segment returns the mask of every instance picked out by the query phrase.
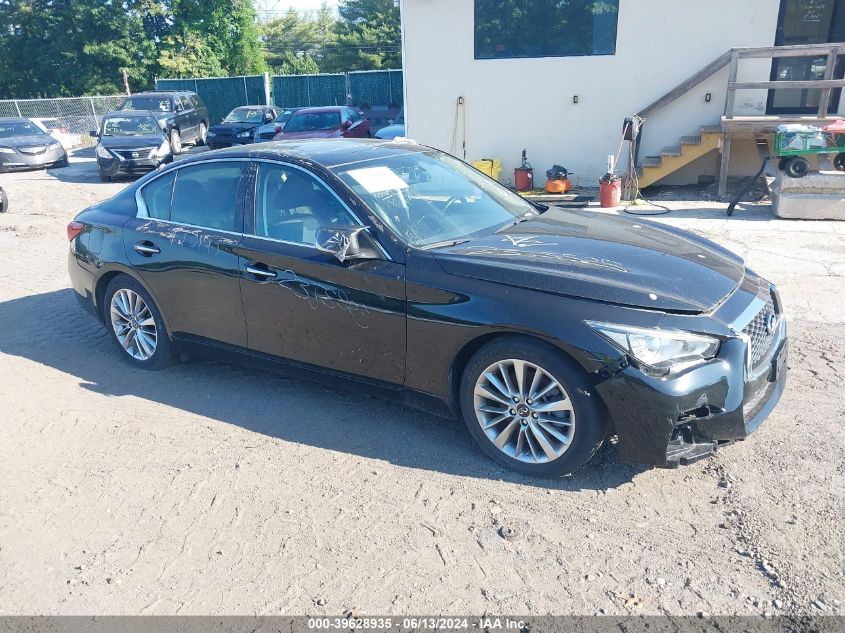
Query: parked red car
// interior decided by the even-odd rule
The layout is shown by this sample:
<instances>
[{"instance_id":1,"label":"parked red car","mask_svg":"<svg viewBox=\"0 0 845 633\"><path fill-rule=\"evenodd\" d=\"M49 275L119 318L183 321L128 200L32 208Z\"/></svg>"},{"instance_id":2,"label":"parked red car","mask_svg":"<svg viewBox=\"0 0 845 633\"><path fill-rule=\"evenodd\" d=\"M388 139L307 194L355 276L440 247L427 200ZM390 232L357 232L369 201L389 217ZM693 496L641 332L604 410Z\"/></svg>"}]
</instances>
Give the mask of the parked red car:
<instances>
[{"instance_id":1,"label":"parked red car","mask_svg":"<svg viewBox=\"0 0 845 633\"><path fill-rule=\"evenodd\" d=\"M307 108L296 111L286 123L282 132L278 133L273 140L281 140L311 138L364 138L371 137L370 124L362 113L351 107L340 106Z\"/></svg>"}]
</instances>

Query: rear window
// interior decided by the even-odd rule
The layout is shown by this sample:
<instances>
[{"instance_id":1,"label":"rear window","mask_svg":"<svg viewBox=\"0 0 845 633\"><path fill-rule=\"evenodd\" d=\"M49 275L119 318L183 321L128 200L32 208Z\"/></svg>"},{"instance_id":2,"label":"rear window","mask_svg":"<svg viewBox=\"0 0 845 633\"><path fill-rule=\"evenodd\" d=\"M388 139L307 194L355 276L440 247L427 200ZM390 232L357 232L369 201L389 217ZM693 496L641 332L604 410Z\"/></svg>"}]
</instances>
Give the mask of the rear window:
<instances>
[{"instance_id":1,"label":"rear window","mask_svg":"<svg viewBox=\"0 0 845 633\"><path fill-rule=\"evenodd\" d=\"M294 132L320 130L330 130L340 128L340 112L320 112L318 113L295 113L289 120L285 126L285 132Z\"/></svg>"},{"instance_id":2,"label":"rear window","mask_svg":"<svg viewBox=\"0 0 845 633\"><path fill-rule=\"evenodd\" d=\"M168 112L170 111L170 101L169 97L163 96L133 96L126 99L121 106L120 110L146 110Z\"/></svg>"},{"instance_id":3,"label":"rear window","mask_svg":"<svg viewBox=\"0 0 845 633\"><path fill-rule=\"evenodd\" d=\"M176 173L175 171L160 177L151 182L142 189L142 197L147 208L148 214L151 218L169 220L170 218L170 207L173 185Z\"/></svg>"}]
</instances>

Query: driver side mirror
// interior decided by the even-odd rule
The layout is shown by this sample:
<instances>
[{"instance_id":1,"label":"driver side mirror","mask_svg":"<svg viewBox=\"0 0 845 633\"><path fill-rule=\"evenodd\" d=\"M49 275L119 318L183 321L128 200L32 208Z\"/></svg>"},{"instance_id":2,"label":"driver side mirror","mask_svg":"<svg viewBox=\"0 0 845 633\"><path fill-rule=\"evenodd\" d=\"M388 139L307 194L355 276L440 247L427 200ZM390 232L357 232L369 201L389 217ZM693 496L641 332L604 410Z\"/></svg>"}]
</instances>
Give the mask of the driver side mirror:
<instances>
[{"instance_id":1,"label":"driver side mirror","mask_svg":"<svg viewBox=\"0 0 845 633\"><path fill-rule=\"evenodd\" d=\"M315 234L315 246L319 252L335 257L341 263L352 260L380 259L374 238L366 231L367 227L321 227Z\"/></svg>"},{"instance_id":2,"label":"driver side mirror","mask_svg":"<svg viewBox=\"0 0 845 633\"><path fill-rule=\"evenodd\" d=\"M97 130L90 130L89 133L90 137L94 138L98 138L99 136L99 134Z\"/></svg>"}]
</instances>

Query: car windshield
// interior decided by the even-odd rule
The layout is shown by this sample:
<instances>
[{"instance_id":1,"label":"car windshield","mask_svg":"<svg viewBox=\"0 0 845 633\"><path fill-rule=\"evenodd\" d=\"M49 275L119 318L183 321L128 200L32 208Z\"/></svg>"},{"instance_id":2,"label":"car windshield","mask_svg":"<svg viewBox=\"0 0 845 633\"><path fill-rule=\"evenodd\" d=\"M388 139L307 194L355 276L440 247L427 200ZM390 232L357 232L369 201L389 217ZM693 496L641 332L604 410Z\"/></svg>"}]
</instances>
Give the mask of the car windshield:
<instances>
[{"instance_id":1,"label":"car windshield","mask_svg":"<svg viewBox=\"0 0 845 633\"><path fill-rule=\"evenodd\" d=\"M285 123L291 118L295 111L288 110L284 110L278 117L274 122L281 123Z\"/></svg>"},{"instance_id":2,"label":"car windshield","mask_svg":"<svg viewBox=\"0 0 845 633\"><path fill-rule=\"evenodd\" d=\"M320 130L330 130L340 128L340 112L318 112L316 113L296 113L290 118L285 126L285 132L296 132Z\"/></svg>"},{"instance_id":3,"label":"car windshield","mask_svg":"<svg viewBox=\"0 0 845 633\"><path fill-rule=\"evenodd\" d=\"M130 136L153 135L159 133L161 129L157 121L151 116L112 116L104 119L102 136Z\"/></svg>"},{"instance_id":4,"label":"car windshield","mask_svg":"<svg viewBox=\"0 0 845 633\"><path fill-rule=\"evenodd\" d=\"M0 121L0 138L9 138L21 136L40 135L45 134L44 131L34 124L27 121L18 121L6 122Z\"/></svg>"},{"instance_id":5,"label":"car windshield","mask_svg":"<svg viewBox=\"0 0 845 633\"><path fill-rule=\"evenodd\" d=\"M223 120L223 122L230 123L259 123L263 122L264 114L265 110L260 108L238 107L231 111Z\"/></svg>"},{"instance_id":6,"label":"car windshield","mask_svg":"<svg viewBox=\"0 0 845 633\"><path fill-rule=\"evenodd\" d=\"M135 96L126 99L120 109L123 110L143 110L169 112L170 106L169 97L155 96Z\"/></svg>"},{"instance_id":7,"label":"car windshield","mask_svg":"<svg viewBox=\"0 0 845 633\"><path fill-rule=\"evenodd\" d=\"M502 227L518 219L537 212L535 208L521 197L462 162L446 154L438 152L411 152L404 154L338 166L333 171L363 199L378 217L411 246L422 247L457 241Z\"/></svg>"}]
</instances>

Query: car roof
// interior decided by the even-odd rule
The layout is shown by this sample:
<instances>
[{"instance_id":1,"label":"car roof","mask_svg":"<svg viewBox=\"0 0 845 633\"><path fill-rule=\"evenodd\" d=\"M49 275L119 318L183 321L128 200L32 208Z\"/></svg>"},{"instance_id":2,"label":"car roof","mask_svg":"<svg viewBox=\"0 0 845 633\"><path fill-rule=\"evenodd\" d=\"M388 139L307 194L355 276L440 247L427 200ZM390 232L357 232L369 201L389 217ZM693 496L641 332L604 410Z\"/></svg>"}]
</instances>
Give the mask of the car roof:
<instances>
[{"instance_id":1,"label":"car roof","mask_svg":"<svg viewBox=\"0 0 845 633\"><path fill-rule=\"evenodd\" d=\"M111 116L123 116L142 115L151 116L155 118L154 112L149 110L119 110L105 113L101 116L104 118Z\"/></svg>"},{"instance_id":2,"label":"car roof","mask_svg":"<svg viewBox=\"0 0 845 633\"><path fill-rule=\"evenodd\" d=\"M339 112L342 110L347 108L349 106L325 106L321 107L309 107L297 108L295 113L314 113L335 112Z\"/></svg>"},{"instance_id":3,"label":"car roof","mask_svg":"<svg viewBox=\"0 0 845 633\"><path fill-rule=\"evenodd\" d=\"M303 139L299 140L275 141L253 145L238 146L199 154L181 159L175 164L182 165L186 163L218 158L244 158L285 160L297 163L305 161L315 162L329 168L362 161L421 152L431 152L431 148L406 141L399 142L376 139Z\"/></svg>"}]
</instances>

